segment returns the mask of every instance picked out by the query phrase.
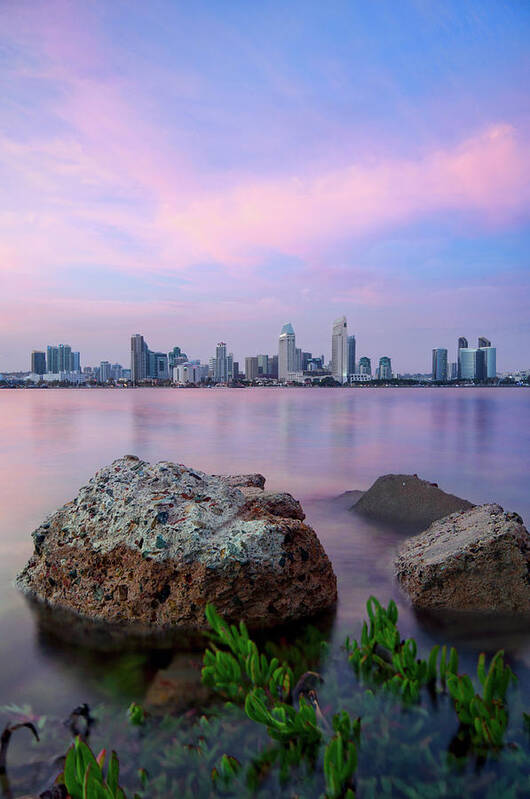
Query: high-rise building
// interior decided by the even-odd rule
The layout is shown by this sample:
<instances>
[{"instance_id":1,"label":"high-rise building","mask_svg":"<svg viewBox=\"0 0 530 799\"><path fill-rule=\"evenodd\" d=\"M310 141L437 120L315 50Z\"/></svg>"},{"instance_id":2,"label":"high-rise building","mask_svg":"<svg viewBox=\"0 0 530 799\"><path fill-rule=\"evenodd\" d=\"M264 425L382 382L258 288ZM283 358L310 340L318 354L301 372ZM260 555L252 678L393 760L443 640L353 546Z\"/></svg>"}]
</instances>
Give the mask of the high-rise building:
<instances>
[{"instance_id":1,"label":"high-rise building","mask_svg":"<svg viewBox=\"0 0 530 799\"><path fill-rule=\"evenodd\" d=\"M447 349L441 348L432 349L432 380L436 382L446 382L448 377L448 353Z\"/></svg>"},{"instance_id":2,"label":"high-rise building","mask_svg":"<svg viewBox=\"0 0 530 799\"><path fill-rule=\"evenodd\" d=\"M476 380L481 381L486 378L486 363L485 350L477 348L461 347L458 351L459 360L458 363L458 371L459 379L466 380Z\"/></svg>"},{"instance_id":3,"label":"high-rise building","mask_svg":"<svg viewBox=\"0 0 530 799\"><path fill-rule=\"evenodd\" d=\"M81 372L80 356L80 352L76 351L77 352L71 352L70 363L70 371L75 372Z\"/></svg>"},{"instance_id":4,"label":"high-rise building","mask_svg":"<svg viewBox=\"0 0 530 799\"><path fill-rule=\"evenodd\" d=\"M392 379L392 374L391 359L387 356L383 356L379 359L378 378L380 380L388 380Z\"/></svg>"},{"instance_id":5,"label":"high-rise building","mask_svg":"<svg viewBox=\"0 0 530 799\"><path fill-rule=\"evenodd\" d=\"M67 372L71 371L71 346L64 344L58 344L58 372Z\"/></svg>"},{"instance_id":6,"label":"high-rise building","mask_svg":"<svg viewBox=\"0 0 530 799\"><path fill-rule=\"evenodd\" d=\"M111 378L111 366L110 362L106 361L101 361L99 369L99 382L104 383L108 382Z\"/></svg>"},{"instance_id":7,"label":"high-rise building","mask_svg":"<svg viewBox=\"0 0 530 799\"><path fill-rule=\"evenodd\" d=\"M188 357L186 353L182 352L181 347L175 346L168 354L168 365L171 375L173 367L182 363L188 363Z\"/></svg>"},{"instance_id":8,"label":"high-rise building","mask_svg":"<svg viewBox=\"0 0 530 799\"><path fill-rule=\"evenodd\" d=\"M269 375L269 356L266 354L258 354L257 358L258 360L258 374L266 376Z\"/></svg>"},{"instance_id":9,"label":"high-rise building","mask_svg":"<svg viewBox=\"0 0 530 799\"><path fill-rule=\"evenodd\" d=\"M269 373L270 377L274 379L278 379L279 365L278 367L279 359L278 355L269 356Z\"/></svg>"},{"instance_id":10,"label":"high-rise building","mask_svg":"<svg viewBox=\"0 0 530 799\"><path fill-rule=\"evenodd\" d=\"M340 383L346 383L348 376L348 345L347 322L346 317L342 316L333 322L332 335L332 364L331 369L333 378Z\"/></svg>"},{"instance_id":11,"label":"high-rise building","mask_svg":"<svg viewBox=\"0 0 530 799\"><path fill-rule=\"evenodd\" d=\"M297 357L295 333L291 323L286 323L282 328L279 339L278 362L278 379L284 381L288 380L288 375L297 371Z\"/></svg>"},{"instance_id":12,"label":"high-rise building","mask_svg":"<svg viewBox=\"0 0 530 799\"><path fill-rule=\"evenodd\" d=\"M359 365L359 374L364 375L372 376L371 362L370 358L364 356L360 358Z\"/></svg>"},{"instance_id":13,"label":"high-rise building","mask_svg":"<svg viewBox=\"0 0 530 799\"><path fill-rule=\"evenodd\" d=\"M123 368L121 364L117 363L111 365L111 378L116 381L119 380L123 377Z\"/></svg>"},{"instance_id":14,"label":"high-rise building","mask_svg":"<svg viewBox=\"0 0 530 799\"><path fill-rule=\"evenodd\" d=\"M491 341L484 337L479 337L478 342L478 348L484 353L485 365L484 367L485 371L485 378L488 379L496 378L496 348L491 346Z\"/></svg>"},{"instance_id":15,"label":"high-rise building","mask_svg":"<svg viewBox=\"0 0 530 799\"><path fill-rule=\"evenodd\" d=\"M213 378L215 382L227 382L232 379L233 367L233 356L227 355L227 346L225 342L219 342L216 347L216 354L213 365Z\"/></svg>"},{"instance_id":16,"label":"high-rise building","mask_svg":"<svg viewBox=\"0 0 530 799\"><path fill-rule=\"evenodd\" d=\"M356 340L354 335L350 335L348 338L348 368L347 366L348 377L356 372Z\"/></svg>"},{"instance_id":17,"label":"high-rise building","mask_svg":"<svg viewBox=\"0 0 530 799\"><path fill-rule=\"evenodd\" d=\"M139 334L136 334L131 337L131 380L135 384L147 378L147 359L148 348L143 336Z\"/></svg>"},{"instance_id":18,"label":"high-rise building","mask_svg":"<svg viewBox=\"0 0 530 799\"><path fill-rule=\"evenodd\" d=\"M468 348L468 341L466 337L462 336L458 338L458 349L467 348Z\"/></svg>"},{"instance_id":19,"label":"high-rise building","mask_svg":"<svg viewBox=\"0 0 530 799\"><path fill-rule=\"evenodd\" d=\"M46 364L46 369L47 373L57 374L59 370L58 369L58 347L47 345Z\"/></svg>"},{"instance_id":20,"label":"high-rise building","mask_svg":"<svg viewBox=\"0 0 530 799\"><path fill-rule=\"evenodd\" d=\"M302 352L302 360L301 367L302 371L307 371L309 362L312 360L312 353L308 352Z\"/></svg>"},{"instance_id":21,"label":"high-rise building","mask_svg":"<svg viewBox=\"0 0 530 799\"><path fill-rule=\"evenodd\" d=\"M258 357L245 357L245 376L248 381L251 381L257 379L259 373L258 370Z\"/></svg>"},{"instance_id":22,"label":"high-rise building","mask_svg":"<svg viewBox=\"0 0 530 799\"><path fill-rule=\"evenodd\" d=\"M458 362L452 362L451 365L450 379L453 380L457 380L458 378Z\"/></svg>"},{"instance_id":23,"label":"high-rise building","mask_svg":"<svg viewBox=\"0 0 530 799\"><path fill-rule=\"evenodd\" d=\"M149 379L162 380L169 380L168 361L168 355L163 352L154 352L147 348L147 376Z\"/></svg>"},{"instance_id":24,"label":"high-rise building","mask_svg":"<svg viewBox=\"0 0 530 799\"><path fill-rule=\"evenodd\" d=\"M37 351L33 350L31 354L31 372L35 374L42 375L46 373L46 354L41 351Z\"/></svg>"},{"instance_id":25,"label":"high-rise building","mask_svg":"<svg viewBox=\"0 0 530 799\"><path fill-rule=\"evenodd\" d=\"M238 380L239 378L239 362L234 361L233 358L233 353L230 357L232 358L232 372L231 379L234 380Z\"/></svg>"}]
</instances>

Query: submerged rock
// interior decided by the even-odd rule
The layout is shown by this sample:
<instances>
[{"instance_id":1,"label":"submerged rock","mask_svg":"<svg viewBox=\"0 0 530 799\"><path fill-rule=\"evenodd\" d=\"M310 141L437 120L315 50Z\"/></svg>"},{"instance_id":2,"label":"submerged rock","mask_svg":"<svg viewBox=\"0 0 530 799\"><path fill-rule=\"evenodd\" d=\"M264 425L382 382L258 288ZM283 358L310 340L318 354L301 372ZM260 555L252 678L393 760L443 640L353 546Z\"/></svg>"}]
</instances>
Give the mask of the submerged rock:
<instances>
[{"instance_id":1,"label":"submerged rock","mask_svg":"<svg viewBox=\"0 0 530 799\"><path fill-rule=\"evenodd\" d=\"M204 606L211 601L227 619L244 619L252 627L266 627L308 616L336 603L336 579L328 558L312 528L305 523L301 505L290 494L265 492L262 475L214 476L169 461L152 464L127 455L97 472L75 499L58 510L33 532L35 551L16 581L21 589L51 606L70 610L86 617L122 625L133 624L149 630L177 627L195 629L205 626Z\"/></svg>"},{"instance_id":2,"label":"submerged rock","mask_svg":"<svg viewBox=\"0 0 530 799\"><path fill-rule=\"evenodd\" d=\"M420 608L487 611L499 613L530 612L530 535L517 514L504 512L498 504L486 504L467 511L453 514L434 523L424 532L407 540L401 549L395 564L397 580L409 594L414 605Z\"/></svg>"},{"instance_id":3,"label":"submerged rock","mask_svg":"<svg viewBox=\"0 0 530 799\"><path fill-rule=\"evenodd\" d=\"M372 518L406 527L411 531L421 530L433 522L459 510L465 510L473 507L472 503L441 490L437 484L428 482L415 475L390 474L379 477L352 507L355 511Z\"/></svg>"}]
</instances>

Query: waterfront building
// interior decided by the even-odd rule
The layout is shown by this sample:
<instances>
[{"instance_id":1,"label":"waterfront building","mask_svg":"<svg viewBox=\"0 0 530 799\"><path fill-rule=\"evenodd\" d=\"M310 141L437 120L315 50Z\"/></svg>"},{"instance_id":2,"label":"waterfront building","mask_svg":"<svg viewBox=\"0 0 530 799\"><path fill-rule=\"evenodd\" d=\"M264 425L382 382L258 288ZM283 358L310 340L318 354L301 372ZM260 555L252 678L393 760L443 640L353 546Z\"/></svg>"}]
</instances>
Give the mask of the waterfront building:
<instances>
[{"instance_id":1,"label":"waterfront building","mask_svg":"<svg viewBox=\"0 0 530 799\"><path fill-rule=\"evenodd\" d=\"M246 380L251 381L256 380L259 374L258 367L258 357L245 357L245 374Z\"/></svg>"},{"instance_id":2,"label":"waterfront building","mask_svg":"<svg viewBox=\"0 0 530 799\"><path fill-rule=\"evenodd\" d=\"M111 379L112 379L116 381L122 379L123 373L123 368L121 364L117 363L111 365Z\"/></svg>"},{"instance_id":3,"label":"waterfront building","mask_svg":"<svg viewBox=\"0 0 530 799\"><path fill-rule=\"evenodd\" d=\"M180 363L172 368L172 378L174 383L181 384L185 384L189 383L198 384L207 380L208 376L208 365L201 365L200 362L187 362L183 363Z\"/></svg>"},{"instance_id":4,"label":"waterfront building","mask_svg":"<svg viewBox=\"0 0 530 799\"><path fill-rule=\"evenodd\" d=\"M257 354L258 364L258 375L269 376L269 356L266 354Z\"/></svg>"},{"instance_id":5,"label":"waterfront building","mask_svg":"<svg viewBox=\"0 0 530 799\"><path fill-rule=\"evenodd\" d=\"M147 356L148 348L143 336L139 334L136 334L131 337L131 379L135 384L147 378Z\"/></svg>"},{"instance_id":6,"label":"waterfront building","mask_svg":"<svg viewBox=\"0 0 530 799\"><path fill-rule=\"evenodd\" d=\"M129 381L131 380L131 370L127 368L122 368L121 377L122 380Z\"/></svg>"},{"instance_id":7,"label":"waterfront building","mask_svg":"<svg viewBox=\"0 0 530 799\"><path fill-rule=\"evenodd\" d=\"M33 350L31 354L31 371L33 374L42 375L46 373L46 354L41 351L37 351Z\"/></svg>"},{"instance_id":8,"label":"waterfront building","mask_svg":"<svg viewBox=\"0 0 530 799\"><path fill-rule=\"evenodd\" d=\"M279 339L278 362L278 380L287 381L289 374L299 371L297 367L297 354L295 333L291 323L287 323L282 328Z\"/></svg>"},{"instance_id":9,"label":"waterfront building","mask_svg":"<svg viewBox=\"0 0 530 799\"><path fill-rule=\"evenodd\" d=\"M80 351L72 352L71 351L70 367L70 371L75 372L81 372L80 355Z\"/></svg>"},{"instance_id":10,"label":"waterfront building","mask_svg":"<svg viewBox=\"0 0 530 799\"><path fill-rule=\"evenodd\" d=\"M457 378L460 379L463 377L460 370L460 362L461 364L460 351L462 349L468 349L469 347L468 341L466 337L462 336L458 338L457 356L458 372Z\"/></svg>"},{"instance_id":11,"label":"waterfront building","mask_svg":"<svg viewBox=\"0 0 530 799\"><path fill-rule=\"evenodd\" d=\"M58 348L58 372L70 372L71 368L71 349L70 345L63 344L59 344L57 350Z\"/></svg>"},{"instance_id":12,"label":"waterfront building","mask_svg":"<svg viewBox=\"0 0 530 799\"><path fill-rule=\"evenodd\" d=\"M219 382L223 383L231 381L233 379L234 371L234 361L232 353L227 354L227 346L225 342L218 342L216 349L216 354L215 358L211 359L212 371L212 376L215 382Z\"/></svg>"},{"instance_id":13,"label":"waterfront building","mask_svg":"<svg viewBox=\"0 0 530 799\"><path fill-rule=\"evenodd\" d=\"M391 359L387 356L383 356L379 359L378 378L380 380L388 380L392 379L392 374Z\"/></svg>"},{"instance_id":14,"label":"waterfront building","mask_svg":"<svg viewBox=\"0 0 530 799\"><path fill-rule=\"evenodd\" d=\"M309 362L312 360L312 353L308 352L302 352L301 367L302 371L307 371Z\"/></svg>"},{"instance_id":15,"label":"waterfront building","mask_svg":"<svg viewBox=\"0 0 530 799\"><path fill-rule=\"evenodd\" d=\"M58 347L47 345L46 364L46 372L56 374L58 371Z\"/></svg>"},{"instance_id":16,"label":"waterfront building","mask_svg":"<svg viewBox=\"0 0 530 799\"><path fill-rule=\"evenodd\" d=\"M458 363L456 362L452 362L451 365L450 379L453 381L458 379Z\"/></svg>"},{"instance_id":17,"label":"waterfront building","mask_svg":"<svg viewBox=\"0 0 530 799\"><path fill-rule=\"evenodd\" d=\"M459 379L466 380L476 380L481 381L485 379L486 375L486 359L484 350L477 348L461 347L458 351L459 360L458 363L458 371Z\"/></svg>"},{"instance_id":18,"label":"waterfront building","mask_svg":"<svg viewBox=\"0 0 530 799\"><path fill-rule=\"evenodd\" d=\"M354 335L350 335L347 340L348 342L348 366L347 368L348 376L352 375L356 373L356 340Z\"/></svg>"},{"instance_id":19,"label":"waterfront building","mask_svg":"<svg viewBox=\"0 0 530 799\"><path fill-rule=\"evenodd\" d=\"M367 375L371 377L372 375L371 362L370 358L364 356L360 358L359 365L358 373L362 375Z\"/></svg>"},{"instance_id":20,"label":"waterfront building","mask_svg":"<svg viewBox=\"0 0 530 799\"><path fill-rule=\"evenodd\" d=\"M446 382L448 375L448 351L444 348L437 348L432 350L432 381L437 382Z\"/></svg>"},{"instance_id":21,"label":"waterfront building","mask_svg":"<svg viewBox=\"0 0 530 799\"><path fill-rule=\"evenodd\" d=\"M169 380L168 359L168 355L163 352L155 352L148 349L147 352L147 377L151 379L160 380Z\"/></svg>"},{"instance_id":22,"label":"waterfront building","mask_svg":"<svg viewBox=\"0 0 530 799\"><path fill-rule=\"evenodd\" d=\"M168 353L168 367L171 375L173 367L181 363L185 363L189 362L187 354L183 352L180 347L176 346Z\"/></svg>"},{"instance_id":23,"label":"waterfront building","mask_svg":"<svg viewBox=\"0 0 530 799\"><path fill-rule=\"evenodd\" d=\"M106 361L101 361L99 369L99 382L103 383L107 383L111 378L111 366L110 362Z\"/></svg>"},{"instance_id":24,"label":"waterfront building","mask_svg":"<svg viewBox=\"0 0 530 799\"><path fill-rule=\"evenodd\" d=\"M343 383L347 382L348 372L348 345L347 322L346 317L342 316L333 322L332 335L332 355L331 370L333 378L338 382Z\"/></svg>"},{"instance_id":25,"label":"waterfront building","mask_svg":"<svg viewBox=\"0 0 530 799\"><path fill-rule=\"evenodd\" d=\"M362 383L371 381L371 375L362 373L354 373L349 376L349 381L352 383Z\"/></svg>"},{"instance_id":26,"label":"waterfront building","mask_svg":"<svg viewBox=\"0 0 530 799\"><path fill-rule=\"evenodd\" d=\"M491 379L496 378L497 373L496 370L496 348L491 346L491 341L484 337L478 337L478 348L483 351L485 362L484 370L486 379Z\"/></svg>"}]
</instances>

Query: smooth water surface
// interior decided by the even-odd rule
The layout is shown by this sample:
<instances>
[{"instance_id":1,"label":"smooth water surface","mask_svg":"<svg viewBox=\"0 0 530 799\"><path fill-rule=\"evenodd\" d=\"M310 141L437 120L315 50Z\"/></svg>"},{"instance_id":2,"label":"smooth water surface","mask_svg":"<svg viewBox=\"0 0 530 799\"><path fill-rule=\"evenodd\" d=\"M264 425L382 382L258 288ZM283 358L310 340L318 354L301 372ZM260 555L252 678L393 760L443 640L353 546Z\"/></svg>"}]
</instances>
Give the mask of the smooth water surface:
<instances>
[{"instance_id":1,"label":"smooth water surface","mask_svg":"<svg viewBox=\"0 0 530 799\"><path fill-rule=\"evenodd\" d=\"M27 703L39 713L66 713L81 701L115 703L121 714L125 702L143 700L158 670L168 665L172 653L128 650L100 653L74 629L63 626L53 630L36 615L11 583L32 552L31 531L58 506L71 499L98 468L129 452L147 460L174 460L211 473L263 472L268 488L287 490L299 498L331 559L339 581L339 606L329 622L329 638L337 651L347 633L358 634L368 595L374 593L386 602L392 595L399 604L402 628L428 646L437 641L456 642L473 661L477 651L504 646L524 671L530 664L530 634L523 626L499 621L480 626L474 619L454 622L417 618L392 580L392 560L403 534L363 521L350 512L347 500L336 499L345 491L368 488L376 477L388 472L414 473L476 503L494 501L530 520L530 391L523 389L477 388L265 389L1 390L0 399L2 426L0 472L0 705ZM183 671L190 666L184 657Z\"/></svg>"}]
</instances>

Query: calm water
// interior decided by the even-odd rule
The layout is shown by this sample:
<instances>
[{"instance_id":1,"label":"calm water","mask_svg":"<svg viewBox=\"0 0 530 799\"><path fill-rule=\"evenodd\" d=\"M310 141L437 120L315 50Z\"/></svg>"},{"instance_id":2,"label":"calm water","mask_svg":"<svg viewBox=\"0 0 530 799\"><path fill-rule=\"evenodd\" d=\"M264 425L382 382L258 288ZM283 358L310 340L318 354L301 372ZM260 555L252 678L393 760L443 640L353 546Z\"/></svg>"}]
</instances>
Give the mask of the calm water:
<instances>
[{"instance_id":1,"label":"calm water","mask_svg":"<svg viewBox=\"0 0 530 799\"><path fill-rule=\"evenodd\" d=\"M477 650L505 646L518 663L530 665L530 634L519 625L488 624L486 630L472 620L440 627L438 621L416 618L392 581L392 558L402 536L357 519L337 497L347 490L366 489L378 475L390 472L415 473L477 503L496 501L530 521L530 390L482 389L334 389L172 390L168 389L0 391L2 425L0 468L0 705L29 703L38 713L66 712L81 701L114 703L122 709L124 701L143 699L158 669L169 662L171 653L106 653L104 657L79 643L75 629L49 630L12 586L12 580L32 552L31 532L46 515L71 498L98 468L127 452L149 460L175 460L211 473L263 472L269 488L288 490L301 500L333 563L339 582L339 605L328 635L337 649L348 632L358 633L367 597L372 591L386 601L392 595L398 601L403 628L426 644L441 640L459 642L473 659Z\"/></svg>"}]
</instances>

